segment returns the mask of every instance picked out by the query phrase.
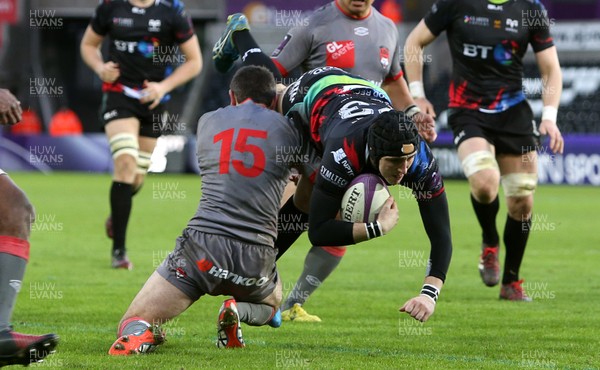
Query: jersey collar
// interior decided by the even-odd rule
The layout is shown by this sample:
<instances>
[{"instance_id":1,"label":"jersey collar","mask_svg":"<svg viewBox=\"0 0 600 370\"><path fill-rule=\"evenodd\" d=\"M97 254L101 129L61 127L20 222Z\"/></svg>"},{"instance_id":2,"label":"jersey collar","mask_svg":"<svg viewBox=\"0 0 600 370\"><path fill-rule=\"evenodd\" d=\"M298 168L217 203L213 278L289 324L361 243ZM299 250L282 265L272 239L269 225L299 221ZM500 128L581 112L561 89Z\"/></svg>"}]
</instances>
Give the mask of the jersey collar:
<instances>
[{"instance_id":1,"label":"jersey collar","mask_svg":"<svg viewBox=\"0 0 600 370\"><path fill-rule=\"evenodd\" d=\"M362 17L358 17L354 16L349 13L345 12L343 8L340 6L338 2L340 0L334 0L334 2L339 11L347 17L354 20L363 20L367 18L371 15L373 10L372 5L371 8L370 7L369 12L366 16Z\"/></svg>"}]
</instances>

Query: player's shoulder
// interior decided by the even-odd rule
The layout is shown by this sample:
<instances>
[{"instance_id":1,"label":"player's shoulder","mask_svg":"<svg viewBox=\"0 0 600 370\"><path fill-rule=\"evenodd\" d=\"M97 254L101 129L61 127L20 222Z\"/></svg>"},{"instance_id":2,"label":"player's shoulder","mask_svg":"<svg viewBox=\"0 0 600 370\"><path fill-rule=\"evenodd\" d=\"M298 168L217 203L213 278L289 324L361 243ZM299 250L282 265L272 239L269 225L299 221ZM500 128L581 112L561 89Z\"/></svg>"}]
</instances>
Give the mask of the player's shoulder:
<instances>
[{"instance_id":1,"label":"player's shoulder","mask_svg":"<svg viewBox=\"0 0 600 370\"><path fill-rule=\"evenodd\" d=\"M185 10L185 6L183 2L179 0L155 0L155 4L160 7L161 7L167 11L178 13L180 13L184 11Z\"/></svg>"},{"instance_id":2,"label":"player's shoulder","mask_svg":"<svg viewBox=\"0 0 600 370\"><path fill-rule=\"evenodd\" d=\"M394 32L397 32L397 28L394 22L389 18L381 14L376 8L372 7L373 16L375 20L383 26L388 28Z\"/></svg>"},{"instance_id":3,"label":"player's shoulder","mask_svg":"<svg viewBox=\"0 0 600 370\"><path fill-rule=\"evenodd\" d=\"M323 25L330 25L332 21L336 18L338 12L335 7L334 2L330 2L316 9L311 15L307 17L308 24L308 28L316 27Z\"/></svg>"}]
</instances>

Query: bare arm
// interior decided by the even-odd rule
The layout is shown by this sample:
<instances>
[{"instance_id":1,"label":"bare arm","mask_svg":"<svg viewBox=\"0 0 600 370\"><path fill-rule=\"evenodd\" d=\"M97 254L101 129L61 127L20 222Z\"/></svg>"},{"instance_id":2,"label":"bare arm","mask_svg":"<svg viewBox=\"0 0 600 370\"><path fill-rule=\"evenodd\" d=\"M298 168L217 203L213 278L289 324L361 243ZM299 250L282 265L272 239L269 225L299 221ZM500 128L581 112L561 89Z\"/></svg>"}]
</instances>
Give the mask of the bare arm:
<instances>
[{"instance_id":1,"label":"bare arm","mask_svg":"<svg viewBox=\"0 0 600 370\"><path fill-rule=\"evenodd\" d=\"M180 45L180 49L185 58L185 62L175 69L170 76L159 82L155 82L145 81L145 88L142 92L143 97L139 100L143 103L153 102L149 108L153 109L159 104L164 95L198 75L202 68L202 61L199 43L196 35L195 35Z\"/></svg>"},{"instance_id":2,"label":"bare arm","mask_svg":"<svg viewBox=\"0 0 600 370\"><path fill-rule=\"evenodd\" d=\"M411 95L419 106L424 112L433 115L435 118L435 113L431 104L426 98L424 92L422 83L423 79L423 48L435 40L436 36L431 32L422 19L417 26L413 29L407 38L404 48L404 56L406 76L410 86Z\"/></svg>"},{"instance_id":3,"label":"bare arm","mask_svg":"<svg viewBox=\"0 0 600 370\"><path fill-rule=\"evenodd\" d=\"M556 124L556 111L558 108L562 91L562 75L555 45L535 54L542 80L543 87L542 98L544 106L544 110L540 127L540 133L550 136L550 147L553 152L562 154L564 146L564 141L559 129Z\"/></svg>"},{"instance_id":4,"label":"bare arm","mask_svg":"<svg viewBox=\"0 0 600 370\"><path fill-rule=\"evenodd\" d=\"M83 60L99 77L103 82L112 83L116 81L120 75L119 68L117 64L111 61L104 63L100 49L100 47L103 41L104 37L94 32L91 26L88 26L85 32L80 45L80 53Z\"/></svg>"}]
</instances>

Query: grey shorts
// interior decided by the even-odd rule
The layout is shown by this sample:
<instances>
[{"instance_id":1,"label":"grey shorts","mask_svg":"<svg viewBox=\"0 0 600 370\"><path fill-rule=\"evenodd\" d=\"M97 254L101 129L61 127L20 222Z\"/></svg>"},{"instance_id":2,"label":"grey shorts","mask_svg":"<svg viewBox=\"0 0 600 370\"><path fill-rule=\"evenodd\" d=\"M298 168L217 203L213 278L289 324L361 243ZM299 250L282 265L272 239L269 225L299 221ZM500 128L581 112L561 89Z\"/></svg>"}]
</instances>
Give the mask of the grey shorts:
<instances>
[{"instance_id":1,"label":"grey shorts","mask_svg":"<svg viewBox=\"0 0 600 370\"><path fill-rule=\"evenodd\" d=\"M279 278L276 266L277 249L268 246L251 244L220 235L210 234L187 228L177 240L174 251L169 254L157 269L158 273L194 301L198 300L202 295L207 294L215 296L222 295L229 295L240 301L258 303L271 294L275 288Z\"/></svg>"}]
</instances>

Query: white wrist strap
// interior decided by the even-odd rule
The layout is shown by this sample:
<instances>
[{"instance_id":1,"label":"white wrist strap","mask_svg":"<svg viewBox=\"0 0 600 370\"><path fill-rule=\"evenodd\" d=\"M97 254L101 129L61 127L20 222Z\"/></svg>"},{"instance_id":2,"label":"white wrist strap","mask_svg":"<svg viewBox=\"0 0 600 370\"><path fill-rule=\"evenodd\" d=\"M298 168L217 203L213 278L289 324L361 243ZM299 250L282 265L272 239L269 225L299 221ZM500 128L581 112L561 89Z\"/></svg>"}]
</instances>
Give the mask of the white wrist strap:
<instances>
[{"instance_id":1,"label":"white wrist strap","mask_svg":"<svg viewBox=\"0 0 600 370\"><path fill-rule=\"evenodd\" d=\"M424 98L425 96L423 85L421 81L414 81L409 84L409 88L411 96L415 99L420 98Z\"/></svg>"},{"instance_id":2,"label":"white wrist strap","mask_svg":"<svg viewBox=\"0 0 600 370\"><path fill-rule=\"evenodd\" d=\"M557 110L558 109L553 106L545 106L543 107L542 116L542 121L547 120L549 120L555 123L556 123L557 119Z\"/></svg>"}]
</instances>

